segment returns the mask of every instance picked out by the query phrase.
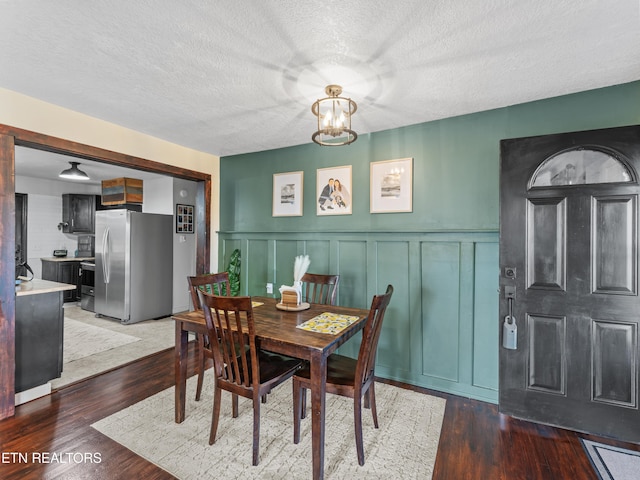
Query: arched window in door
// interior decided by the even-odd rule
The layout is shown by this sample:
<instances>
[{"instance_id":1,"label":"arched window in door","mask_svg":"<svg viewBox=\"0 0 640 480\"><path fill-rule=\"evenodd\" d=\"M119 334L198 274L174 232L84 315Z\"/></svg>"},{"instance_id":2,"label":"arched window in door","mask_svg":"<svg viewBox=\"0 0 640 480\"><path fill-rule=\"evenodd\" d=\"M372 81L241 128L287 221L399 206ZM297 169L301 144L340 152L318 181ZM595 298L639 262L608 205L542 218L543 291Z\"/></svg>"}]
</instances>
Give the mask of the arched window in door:
<instances>
[{"instance_id":1,"label":"arched window in door","mask_svg":"<svg viewBox=\"0 0 640 480\"><path fill-rule=\"evenodd\" d=\"M527 188L558 186L611 183L635 183L635 176L621 154L612 150L594 146L581 146L561 151L551 156L541 163L531 178Z\"/></svg>"}]
</instances>

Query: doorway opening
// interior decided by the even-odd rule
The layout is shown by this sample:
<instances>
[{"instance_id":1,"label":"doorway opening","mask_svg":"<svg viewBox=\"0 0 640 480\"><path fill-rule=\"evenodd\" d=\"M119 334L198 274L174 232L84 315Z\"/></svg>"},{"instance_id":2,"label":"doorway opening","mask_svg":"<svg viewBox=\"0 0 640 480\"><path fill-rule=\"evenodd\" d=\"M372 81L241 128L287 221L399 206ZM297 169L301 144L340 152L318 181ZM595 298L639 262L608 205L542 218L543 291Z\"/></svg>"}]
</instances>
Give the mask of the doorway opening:
<instances>
[{"instance_id":1,"label":"doorway opening","mask_svg":"<svg viewBox=\"0 0 640 480\"><path fill-rule=\"evenodd\" d=\"M209 272L210 252L211 175L207 174L95 147L5 125L0 125L0 185L0 189L4 195L0 195L0 214L11 227L3 229L0 233L0 264L8 266L15 264L16 239L14 234L15 219L3 216L8 212L13 212L15 208L15 181L14 177L15 165L15 146L22 146L82 159L150 172L155 172L173 177L197 182L195 226L196 232L196 265L197 273ZM14 411L15 325L15 296L13 288L15 272L3 272L0 281L2 285L0 299L0 360L5 366L0 372L0 419L13 415Z\"/></svg>"}]
</instances>

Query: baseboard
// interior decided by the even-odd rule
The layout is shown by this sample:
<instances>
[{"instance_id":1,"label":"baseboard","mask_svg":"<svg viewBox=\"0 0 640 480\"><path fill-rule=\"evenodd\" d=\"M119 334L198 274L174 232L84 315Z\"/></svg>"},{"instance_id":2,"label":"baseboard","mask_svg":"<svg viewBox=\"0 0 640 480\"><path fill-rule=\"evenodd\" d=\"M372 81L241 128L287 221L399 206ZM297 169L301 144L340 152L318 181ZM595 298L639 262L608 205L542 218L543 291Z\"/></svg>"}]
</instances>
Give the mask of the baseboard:
<instances>
[{"instance_id":1,"label":"baseboard","mask_svg":"<svg viewBox=\"0 0 640 480\"><path fill-rule=\"evenodd\" d=\"M15 406L23 404L33 400L50 394L52 390L51 383L47 383L15 394Z\"/></svg>"}]
</instances>

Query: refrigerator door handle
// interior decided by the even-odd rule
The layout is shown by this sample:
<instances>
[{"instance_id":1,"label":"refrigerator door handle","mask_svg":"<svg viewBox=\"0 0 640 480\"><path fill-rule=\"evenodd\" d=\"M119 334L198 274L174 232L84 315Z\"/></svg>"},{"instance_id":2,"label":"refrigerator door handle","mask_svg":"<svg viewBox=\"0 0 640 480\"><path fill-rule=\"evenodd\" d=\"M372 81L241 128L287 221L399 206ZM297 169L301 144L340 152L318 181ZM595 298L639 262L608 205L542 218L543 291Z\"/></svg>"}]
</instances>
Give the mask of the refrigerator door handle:
<instances>
[{"instance_id":1,"label":"refrigerator door handle","mask_svg":"<svg viewBox=\"0 0 640 480\"><path fill-rule=\"evenodd\" d=\"M108 227L104 231L102 242L102 246L103 260L102 264L104 283L107 284L109 283L110 269L109 261L110 243L110 231Z\"/></svg>"}]
</instances>

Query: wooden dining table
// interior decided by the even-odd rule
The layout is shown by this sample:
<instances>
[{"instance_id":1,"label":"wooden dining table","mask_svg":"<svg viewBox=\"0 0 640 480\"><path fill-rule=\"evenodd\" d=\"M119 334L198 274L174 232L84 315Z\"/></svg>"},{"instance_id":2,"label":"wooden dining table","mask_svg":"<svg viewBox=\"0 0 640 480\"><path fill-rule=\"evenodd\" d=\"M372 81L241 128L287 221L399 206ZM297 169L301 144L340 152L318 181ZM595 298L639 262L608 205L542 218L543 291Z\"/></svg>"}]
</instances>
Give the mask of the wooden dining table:
<instances>
[{"instance_id":1,"label":"wooden dining table","mask_svg":"<svg viewBox=\"0 0 640 480\"><path fill-rule=\"evenodd\" d=\"M310 366L311 380L311 406L312 430L313 480L323 479L324 473L325 404L327 357L364 327L369 310L356 308L318 304L311 304L309 309L298 311L285 311L276 308L276 299L265 297L251 297L254 304L253 313L255 325L256 339L262 349L309 361ZM175 373L176 377L175 400L175 421L180 424L185 418L185 409L187 366L187 354L188 332L206 334L203 311L197 310L172 315L175 322ZM359 319L335 335L308 331L295 327L325 312L353 316Z\"/></svg>"}]
</instances>

